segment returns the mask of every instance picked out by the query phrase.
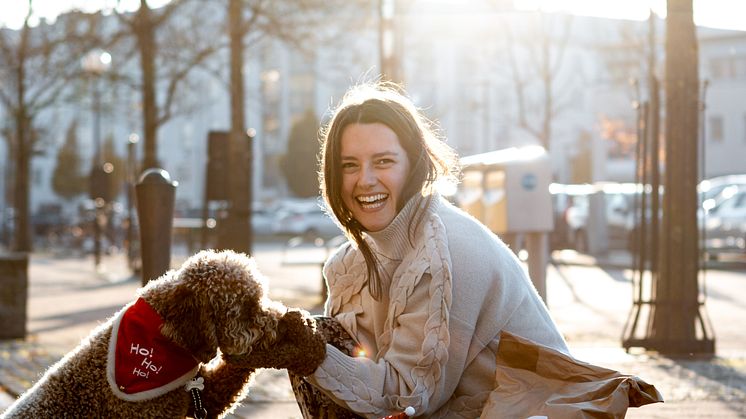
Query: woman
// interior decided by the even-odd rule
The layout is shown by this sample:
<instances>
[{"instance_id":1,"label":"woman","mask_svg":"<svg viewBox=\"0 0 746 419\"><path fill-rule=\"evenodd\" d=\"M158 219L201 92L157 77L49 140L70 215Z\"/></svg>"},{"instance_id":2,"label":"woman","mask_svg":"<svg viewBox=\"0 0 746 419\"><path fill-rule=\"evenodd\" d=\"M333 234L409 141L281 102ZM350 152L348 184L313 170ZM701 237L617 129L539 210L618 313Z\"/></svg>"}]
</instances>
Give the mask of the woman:
<instances>
[{"instance_id":1,"label":"woman","mask_svg":"<svg viewBox=\"0 0 746 419\"><path fill-rule=\"evenodd\" d=\"M340 326L353 340L356 348L352 352L342 344L326 346L326 357L311 376L292 379L303 415L318 417L335 408L325 398L364 417L380 417L413 408L418 417L478 417L495 382L496 352L501 330L565 352L566 344L514 254L486 227L439 196L433 187L436 181L456 175L455 155L437 138L430 124L402 94L382 84L367 84L350 89L332 116L323 137L321 184L323 196L334 217L344 229L349 240L324 265L329 294L324 313L332 319L319 323L328 330Z\"/></svg>"}]
</instances>

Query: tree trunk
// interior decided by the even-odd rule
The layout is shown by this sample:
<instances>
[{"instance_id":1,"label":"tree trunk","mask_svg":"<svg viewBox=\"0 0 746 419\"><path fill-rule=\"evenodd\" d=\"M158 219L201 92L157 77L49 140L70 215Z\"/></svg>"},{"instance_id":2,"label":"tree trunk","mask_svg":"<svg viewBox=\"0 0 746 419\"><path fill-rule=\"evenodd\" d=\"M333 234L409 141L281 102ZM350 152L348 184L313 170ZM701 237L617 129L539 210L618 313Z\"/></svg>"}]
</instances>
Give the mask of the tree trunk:
<instances>
[{"instance_id":1,"label":"tree trunk","mask_svg":"<svg viewBox=\"0 0 746 419\"><path fill-rule=\"evenodd\" d=\"M667 7L665 89L666 109L665 132L665 190L663 202L663 222L660 246L660 275L653 288L653 296L656 302L651 333L655 347L659 352L667 354L681 354L708 352L697 343L696 326L699 314L698 270L699 266L696 187L698 178L697 137L699 93L698 82L698 47L693 19L692 0L668 0Z\"/></svg>"},{"instance_id":2,"label":"tree trunk","mask_svg":"<svg viewBox=\"0 0 746 419\"><path fill-rule=\"evenodd\" d=\"M156 99L156 79L155 62L157 49L151 12L145 0L141 0L141 4L136 16L136 35L138 47L140 54L140 62L142 74L142 96L143 130L144 145L143 170L159 166L157 151L158 107Z\"/></svg>"},{"instance_id":3,"label":"tree trunk","mask_svg":"<svg viewBox=\"0 0 746 419\"><path fill-rule=\"evenodd\" d=\"M16 169L16 181L14 187L15 231L13 250L23 252L32 251L32 244L30 226L30 204L29 200L30 176L30 164L32 144L30 120L26 106L25 75L26 54L30 29L27 20L22 29L16 78L17 82L17 108L15 114L15 137L16 145L15 149Z\"/></svg>"},{"instance_id":4,"label":"tree trunk","mask_svg":"<svg viewBox=\"0 0 746 419\"><path fill-rule=\"evenodd\" d=\"M230 208L220 247L247 253L251 253L251 227L250 223L251 209L251 143L245 131L244 103L244 79L243 70L244 36L242 12L242 2L238 0L230 0L229 4L228 23L230 34L230 82L231 128L229 138L229 150L228 191L230 202Z\"/></svg>"},{"instance_id":5,"label":"tree trunk","mask_svg":"<svg viewBox=\"0 0 746 419\"><path fill-rule=\"evenodd\" d=\"M29 200L30 178L30 162L31 152L29 121L26 115L25 109L22 105L16 115L16 148L16 173L14 189L14 204L16 217L15 222L15 241L13 247L13 251L28 252L32 250L32 245L30 223L30 204ZM20 88L19 92L24 89Z\"/></svg>"}]
</instances>

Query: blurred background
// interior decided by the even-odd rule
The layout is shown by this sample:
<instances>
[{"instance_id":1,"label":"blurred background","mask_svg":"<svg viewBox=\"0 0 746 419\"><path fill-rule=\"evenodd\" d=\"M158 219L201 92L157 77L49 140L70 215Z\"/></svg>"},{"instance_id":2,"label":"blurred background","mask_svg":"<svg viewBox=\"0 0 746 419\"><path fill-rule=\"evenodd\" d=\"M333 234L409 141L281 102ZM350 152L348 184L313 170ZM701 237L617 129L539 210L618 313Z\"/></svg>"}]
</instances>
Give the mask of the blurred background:
<instances>
[{"instance_id":1,"label":"blurred background","mask_svg":"<svg viewBox=\"0 0 746 419\"><path fill-rule=\"evenodd\" d=\"M463 156L537 145L546 149L550 167L553 221L550 246L595 254L633 247L632 233L640 220L640 141L645 110L662 92L666 5L665 1L512 1L508 0L198 1L30 1L0 0L0 110L3 145L0 149L0 245L7 250L55 249L61 253L94 253L94 231L99 227L100 252L121 251L131 245L134 217L132 189L143 169L160 166L178 183L174 212L174 244L190 250L216 239L209 237L232 210L229 196L239 187L246 207L251 209L254 240L301 236L329 238L340 233L317 205L317 129L346 89L358 81L381 77L402 83L427 116L439 122L445 139ZM708 256L746 251L745 179L734 175L746 173L746 27L736 18L745 12L740 2L694 1L699 74L698 145L699 219ZM245 141L244 166L228 164L236 153L228 137ZM451 191L456 202L463 191Z\"/></svg>"},{"instance_id":2,"label":"blurred background","mask_svg":"<svg viewBox=\"0 0 746 419\"><path fill-rule=\"evenodd\" d=\"M635 354L617 368L651 376L667 397L665 406L636 417L743 417L746 412L746 336L743 332L746 280L746 2L738 0L29 0L0 0L0 408L25 390L49 364L129 299L136 288L201 248L227 248L250 253L272 282L271 298L320 313L327 291L319 267L345 239L320 202L317 176L318 130L347 89L360 81L383 79L400 83L428 117L439 122L440 133L459 154L464 171L460 183L438 185L441 194L483 222L516 251L573 349L589 344L591 359L615 362L603 346ZM295 406L288 388L264 383L256 388L280 390L269 399ZM655 357L650 350L685 361ZM273 418L276 403L265 405ZM714 324L719 332L716 355Z\"/></svg>"}]
</instances>

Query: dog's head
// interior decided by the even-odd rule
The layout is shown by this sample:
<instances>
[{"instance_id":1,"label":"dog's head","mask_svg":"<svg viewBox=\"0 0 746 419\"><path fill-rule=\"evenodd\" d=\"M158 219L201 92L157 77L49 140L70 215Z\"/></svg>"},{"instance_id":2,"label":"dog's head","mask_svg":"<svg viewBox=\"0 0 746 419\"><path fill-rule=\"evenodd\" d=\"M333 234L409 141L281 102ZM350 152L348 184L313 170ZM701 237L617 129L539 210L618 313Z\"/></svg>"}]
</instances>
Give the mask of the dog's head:
<instances>
[{"instance_id":1,"label":"dog's head","mask_svg":"<svg viewBox=\"0 0 746 419\"><path fill-rule=\"evenodd\" d=\"M281 316L282 307L272 303L266 298L266 280L259 272L253 260L246 255L228 251L217 252L208 250L200 252L191 257L177 271L170 271L141 290L141 295L163 318L162 334L183 346L204 363L214 357L218 347L224 354L238 354L247 352L256 344L268 345L275 339L278 320Z\"/></svg>"}]
</instances>

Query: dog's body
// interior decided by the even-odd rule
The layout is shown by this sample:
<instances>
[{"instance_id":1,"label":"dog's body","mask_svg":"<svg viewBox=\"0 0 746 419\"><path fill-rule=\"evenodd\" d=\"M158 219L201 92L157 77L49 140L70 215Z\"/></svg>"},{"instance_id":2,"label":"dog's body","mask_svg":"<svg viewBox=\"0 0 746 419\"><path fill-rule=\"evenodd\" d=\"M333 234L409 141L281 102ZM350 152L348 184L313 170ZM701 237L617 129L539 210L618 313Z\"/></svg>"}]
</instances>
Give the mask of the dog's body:
<instances>
[{"instance_id":1,"label":"dog's body","mask_svg":"<svg viewBox=\"0 0 746 419\"><path fill-rule=\"evenodd\" d=\"M12 406L4 413L3 418L84 417L130 417L169 418L186 416L190 401L190 394L182 389L175 389L159 397L143 402L134 401L130 402L120 399L110 390L106 375L107 365L107 355L112 327L108 322L100 327L74 350L49 369L41 380L30 389Z\"/></svg>"},{"instance_id":2,"label":"dog's body","mask_svg":"<svg viewBox=\"0 0 746 419\"><path fill-rule=\"evenodd\" d=\"M220 416L239 399L255 370L221 362L213 369L205 369L205 364L215 357L218 349L225 355L247 354L254 348L269 349L278 337L278 325L283 319L283 327L290 322L306 324L301 315L287 316L285 308L266 299L264 282L249 257L231 252L203 251L192 257L177 271L170 271L138 291L141 303L151 308L162 321L156 332L159 336L184 349L186 354L194 358L194 367L186 365L186 374L170 381L170 387L144 393L126 394L126 387L114 378L110 342L119 335L111 332L117 329L125 311L138 303L131 304L96 329L81 344L48 370L44 376L3 414L2 418L93 417L178 418L188 415L192 401L184 386L198 368L204 380L203 404L211 417ZM131 374L150 374L153 378L160 370L144 356L142 366L119 374L134 380ZM146 356L155 352L152 348L135 346L135 342L124 342L125 348L116 353L141 350ZM316 331L306 327L310 339Z\"/></svg>"}]
</instances>

